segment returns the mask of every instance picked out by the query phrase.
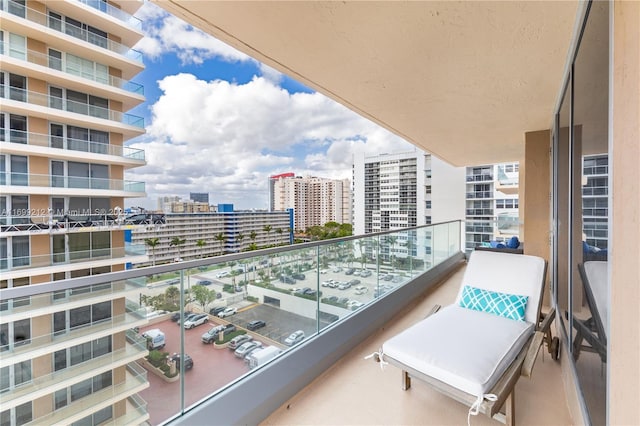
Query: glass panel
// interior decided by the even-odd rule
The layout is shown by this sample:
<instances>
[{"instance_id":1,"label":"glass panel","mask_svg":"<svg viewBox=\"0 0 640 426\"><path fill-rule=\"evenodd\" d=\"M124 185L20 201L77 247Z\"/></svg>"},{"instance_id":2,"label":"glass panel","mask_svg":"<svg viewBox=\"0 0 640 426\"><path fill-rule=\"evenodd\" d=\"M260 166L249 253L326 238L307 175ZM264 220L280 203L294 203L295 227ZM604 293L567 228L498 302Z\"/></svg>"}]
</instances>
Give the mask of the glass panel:
<instances>
[{"instance_id":1,"label":"glass panel","mask_svg":"<svg viewBox=\"0 0 640 426\"><path fill-rule=\"evenodd\" d=\"M62 70L62 54L60 51L52 50L54 49L49 49L49 67L58 70Z\"/></svg>"},{"instance_id":2,"label":"glass panel","mask_svg":"<svg viewBox=\"0 0 640 426\"><path fill-rule=\"evenodd\" d=\"M11 155L11 184L13 185L28 186L28 160L26 156Z\"/></svg>"},{"instance_id":3,"label":"glass panel","mask_svg":"<svg viewBox=\"0 0 640 426\"><path fill-rule=\"evenodd\" d=\"M60 149L64 148L64 129L63 125L59 124L55 124L51 123L50 126L50 146L54 148L58 148Z\"/></svg>"},{"instance_id":4,"label":"glass panel","mask_svg":"<svg viewBox=\"0 0 640 426\"><path fill-rule=\"evenodd\" d=\"M606 409L607 315L609 310L607 268L608 252L608 157L609 59L609 2L592 2L574 65L573 159L572 236L571 246L572 274L571 278L572 350L579 382L589 412L591 424L606 424Z\"/></svg>"},{"instance_id":5,"label":"glass panel","mask_svg":"<svg viewBox=\"0 0 640 426\"><path fill-rule=\"evenodd\" d=\"M64 163L61 161L51 161L51 171L52 187L65 187L64 168Z\"/></svg>"},{"instance_id":6,"label":"glass panel","mask_svg":"<svg viewBox=\"0 0 640 426\"><path fill-rule=\"evenodd\" d=\"M26 38L22 36L16 34L10 33L9 36L9 56L20 59L26 60Z\"/></svg>"},{"instance_id":7,"label":"glass panel","mask_svg":"<svg viewBox=\"0 0 640 426\"><path fill-rule=\"evenodd\" d=\"M73 162L69 161L68 164L69 187L76 188L89 188L89 164L85 163Z\"/></svg>"}]
</instances>

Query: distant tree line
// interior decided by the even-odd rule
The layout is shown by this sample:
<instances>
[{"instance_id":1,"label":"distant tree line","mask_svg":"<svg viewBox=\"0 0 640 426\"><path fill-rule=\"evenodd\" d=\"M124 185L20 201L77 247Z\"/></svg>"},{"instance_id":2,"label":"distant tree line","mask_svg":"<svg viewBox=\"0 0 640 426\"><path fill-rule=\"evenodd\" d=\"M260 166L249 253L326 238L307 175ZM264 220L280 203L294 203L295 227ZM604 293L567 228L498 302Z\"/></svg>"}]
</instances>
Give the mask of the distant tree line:
<instances>
[{"instance_id":1,"label":"distant tree line","mask_svg":"<svg viewBox=\"0 0 640 426\"><path fill-rule=\"evenodd\" d=\"M315 226L308 228L305 232L306 236L314 240L321 240L345 237L351 236L353 232L352 225L347 223L340 224L334 221L329 221L323 226Z\"/></svg>"}]
</instances>

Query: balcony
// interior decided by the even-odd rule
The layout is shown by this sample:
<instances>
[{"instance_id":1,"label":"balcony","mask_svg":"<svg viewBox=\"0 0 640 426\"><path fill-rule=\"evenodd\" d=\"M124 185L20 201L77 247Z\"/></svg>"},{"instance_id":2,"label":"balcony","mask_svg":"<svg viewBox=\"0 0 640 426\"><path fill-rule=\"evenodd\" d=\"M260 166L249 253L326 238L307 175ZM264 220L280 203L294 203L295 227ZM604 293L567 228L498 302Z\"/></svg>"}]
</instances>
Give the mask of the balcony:
<instances>
[{"instance_id":1,"label":"balcony","mask_svg":"<svg viewBox=\"0 0 640 426\"><path fill-rule=\"evenodd\" d=\"M54 13L47 15L36 10L25 6L12 0L7 0L7 19L3 19L3 24L7 21L10 30L11 28L10 21L13 16L25 19L36 24L59 32L77 39L105 49L109 51L126 57L137 62L142 66L142 53L120 43L116 42L94 32L90 31L84 27L79 27L71 23L61 19ZM0 9L0 13L5 14L5 10Z\"/></svg>"},{"instance_id":2,"label":"balcony","mask_svg":"<svg viewBox=\"0 0 640 426\"><path fill-rule=\"evenodd\" d=\"M48 188L57 188L56 194L75 195L73 194L84 195L116 196L133 197L140 197L145 195L145 183L141 182L102 178L71 176L45 175L26 173L6 173L0 173L0 185L5 186L2 191L6 193L45 194L49 195L53 192ZM14 187L12 190L6 187Z\"/></svg>"},{"instance_id":3,"label":"balcony","mask_svg":"<svg viewBox=\"0 0 640 426\"><path fill-rule=\"evenodd\" d=\"M6 43L4 52L0 42L0 53L2 53L3 70L20 75L27 75L31 78L39 79L47 82L52 85L68 88L121 102L124 110L129 110L144 102L144 86L137 83L107 74L106 64L101 67L104 72L88 71L80 65L74 62L85 59L76 57L75 61L67 60L67 52L58 52L62 57L56 57L32 50L24 52L8 52ZM95 61L90 62L100 66Z\"/></svg>"},{"instance_id":4,"label":"balcony","mask_svg":"<svg viewBox=\"0 0 640 426\"><path fill-rule=\"evenodd\" d=\"M138 256L143 257L145 252L145 245L127 245L123 247L100 248L91 250L73 251L65 253L56 253L48 255L22 256L4 257L0 259L0 271L23 271L31 275L37 274L34 268L45 268L60 265L67 265L76 263L81 264L85 262L105 260L110 264L122 263L125 261L142 261L146 259L128 259L127 256Z\"/></svg>"},{"instance_id":5,"label":"balcony","mask_svg":"<svg viewBox=\"0 0 640 426\"><path fill-rule=\"evenodd\" d=\"M20 88L0 85L0 94L2 98L38 106L48 109L62 110L67 112L115 122L121 124L134 127L143 131L144 129L144 118L103 107L87 103L79 102L60 97L47 95L42 93L30 91ZM52 115L60 115L49 110L45 114ZM80 124L85 124L87 119L80 119Z\"/></svg>"},{"instance_id":6,"label":"balcony","mask_svg":"<svg viewBox=\"0 0 640 426\"><path fill-rule=\"evenodd\" d=\"M79 2L91 7L119 20L131 27L132 27L142 32L142 26L141 21L137 18L128 13L121 9L116 8L105 2L100 0L78 0Z\"/></svg>"},{"instance_id":7,"label":"balcony","mask_svg":"<svg viewBox=\"0 0 640 426\"><path fill-rule=\"evenodd\" d=\"M62 282L0 290L2 300L34 297L52 285L73 289L90 281L95 284L133 278L146 280L148 285L139 287L144 300L160 295L173 285L186 309L206 312L221 304L239 308L236 314L222 319L209 315L209 326L188 330L175 325L161 312L153 315L154 325L140 325L134 318L128 326L139 325L141 332L150 328L161 328L166 335L168 353L186 351L196 364L175 383L165 383L154 375L148 375L150 387L139 392L145 400L150 424L160 424L181 415L185 424L203 424L203 417L214 415L223 424L342 423L380 424L423 423L426 409L433 424L460 424L466 417L468 408L444 398L418 383L408 393L400 390L400 372L390 367L382 372L377 364L361 359L376 350L383 341L422 318L434 304L448 304L456 297L461 277L461 222L452 222L417 228L243 253L118 272ZM524 424L563 424L571 422L565 405L559 365L547 358L537 364L533 381L522 379L518 385L519 401L526 401L524 407L519 407L518 418ZM274 346L282 352L275 360L252 369L226 349L214 349L200 341L200 335L212 325L232 323L266 346ZM191 291L197 282L210 277L212 282L203 288L222 293L222 299L201 299ZM295 329L303 330L306 336L302 342L288 346L284 339ZM358 291L336 288L335 281L345 282L355 278L360 282ZM266 319L267 326L257 330L244 330L248 321ZM391 255L399 249L430 254L404 257ZM474 418L474 424L491 424L486 418ZM304 386L319 374L324 374L323 379ZM27 356L29 344L18 347ZM106 333L96 324L94 334ZM126 325L120 324L111 331L121 331ZM127 410L127 415L136 416L137 410ZM126 305L135 307L135 303L127 298ZM224 410L219 407L244 407ZM126 332L134 338L135 332Z\"/></svg>"},{"instance_id":8,"label":"balcony","mask_svg":"<svg viewBox=\"0 0 640 426\"><path fill-rule=\"evenodd\" d=\"M31 154L41 155L49 158L72 159L81 159L85 162L89 156L87 153L117 157L116 159L109 159L109 164L120 164L130 167L145 165L145 151L125 146L115 145L71 138L23 131L1 129L0 134L0 141L11 143L13 145L3 145L3 152L26 155Z\"/></svg>"}]
</instances>

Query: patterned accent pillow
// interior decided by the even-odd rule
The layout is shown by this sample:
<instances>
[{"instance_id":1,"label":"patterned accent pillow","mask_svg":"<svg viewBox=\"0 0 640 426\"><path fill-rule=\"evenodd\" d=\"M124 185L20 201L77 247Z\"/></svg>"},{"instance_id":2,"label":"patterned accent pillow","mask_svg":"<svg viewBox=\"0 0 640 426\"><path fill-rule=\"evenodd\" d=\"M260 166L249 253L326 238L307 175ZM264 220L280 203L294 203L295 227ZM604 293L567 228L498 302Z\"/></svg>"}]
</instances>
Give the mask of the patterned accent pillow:
<instances>
[{"instance_id":1,"label":"patterned accent pillow","mask_svg":"<svg viewBox=\"0 0 640 426\"><path fill-rule=\"evenodd\" d=\"M460 301L460 306L469 309L486 312L518 321L524 321L528 296L522 296L490 291L464 285L463 292Z\"/></svg>"}]
</instances>

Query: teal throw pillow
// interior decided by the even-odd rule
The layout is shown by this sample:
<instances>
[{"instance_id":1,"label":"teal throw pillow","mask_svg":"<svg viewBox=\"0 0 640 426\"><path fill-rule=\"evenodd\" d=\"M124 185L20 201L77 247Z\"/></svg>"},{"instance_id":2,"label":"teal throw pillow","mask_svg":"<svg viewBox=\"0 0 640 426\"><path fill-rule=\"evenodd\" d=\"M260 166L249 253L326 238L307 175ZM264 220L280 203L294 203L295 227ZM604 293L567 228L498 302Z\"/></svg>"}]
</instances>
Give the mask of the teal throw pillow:
<instances>
[{"instance_id":1,"label":"teal throw pillow","mask_svg":"<svg viewBox=\"0 0 640 426\"><path fill-rule=\"evenodd\" d=\"M524 321L528 296L514 295L486 290L469 286L464 286L462 296L460 300L460 306L465 308L489 313L519 321Z\"/></svg>"}]
</instances>

